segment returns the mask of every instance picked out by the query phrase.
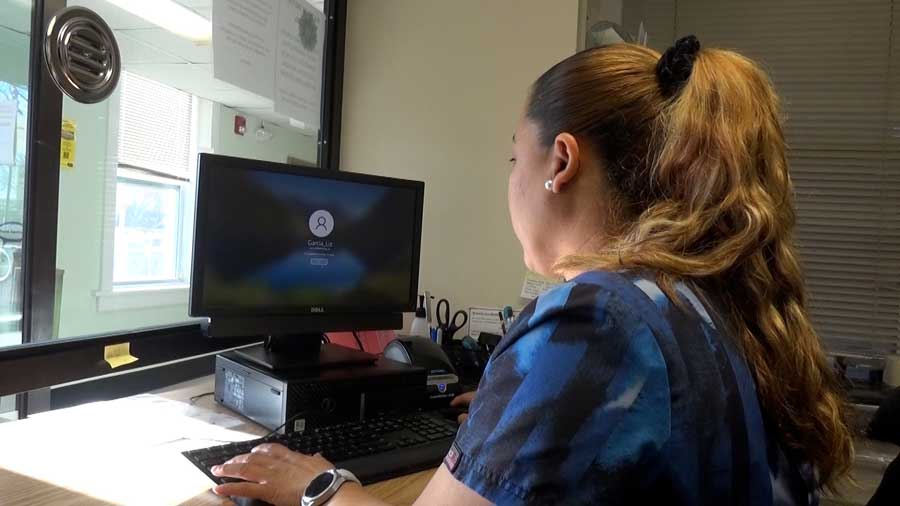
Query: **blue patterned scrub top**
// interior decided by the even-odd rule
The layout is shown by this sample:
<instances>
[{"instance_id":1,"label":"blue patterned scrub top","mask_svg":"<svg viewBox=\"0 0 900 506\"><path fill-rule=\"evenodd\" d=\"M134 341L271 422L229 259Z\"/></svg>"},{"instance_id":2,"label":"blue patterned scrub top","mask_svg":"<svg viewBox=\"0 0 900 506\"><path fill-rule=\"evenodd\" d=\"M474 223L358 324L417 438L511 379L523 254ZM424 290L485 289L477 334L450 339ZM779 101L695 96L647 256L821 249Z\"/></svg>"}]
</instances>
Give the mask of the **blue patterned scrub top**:
<instances>
[{"instance_id":1,"label":"blue patterned scrub top","mask_svg":"<svg viewBox=\"0 0 900 506\"><path fill-rule=\"evenodd\" d=\"M652 275L641 276L629 273L589 272L545 293L524 309L492 355L465 423L444 463L459 481L495 504L757 505L804 506L818 503L811 467L789 457L768 433L750 371L714 305L684 284L676 284L677 305L659 289Z\"/></svg>"}]
</instances>

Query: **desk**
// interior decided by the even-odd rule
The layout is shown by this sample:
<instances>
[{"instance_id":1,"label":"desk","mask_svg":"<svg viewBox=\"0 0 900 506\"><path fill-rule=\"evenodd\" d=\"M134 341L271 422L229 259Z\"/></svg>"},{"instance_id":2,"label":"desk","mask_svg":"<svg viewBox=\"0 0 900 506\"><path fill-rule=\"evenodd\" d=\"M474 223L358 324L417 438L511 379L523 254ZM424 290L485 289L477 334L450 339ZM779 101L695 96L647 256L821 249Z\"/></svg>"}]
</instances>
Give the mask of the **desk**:
<instances>
[{"instance_id":1,"label":"desk","mask_svg":"<svg viewBox=\"0 0 900 506\"><path fill-rule=\"evenodd\" d=\"M209 376L148 394L43 413L21 421L0 424L0 503L4 506L102 506L113 505L136 506L225 506L233 503L210 492L213 482L180 455L181 451L214 445L220 442L252 439L268 433L266 429L220 406L209 395L190 402L191 397L213 391L213 377ZM378 498L396 505L410 505L421 492L434 472L430 470L366 486Z\"/></svg>"}]
</instances>

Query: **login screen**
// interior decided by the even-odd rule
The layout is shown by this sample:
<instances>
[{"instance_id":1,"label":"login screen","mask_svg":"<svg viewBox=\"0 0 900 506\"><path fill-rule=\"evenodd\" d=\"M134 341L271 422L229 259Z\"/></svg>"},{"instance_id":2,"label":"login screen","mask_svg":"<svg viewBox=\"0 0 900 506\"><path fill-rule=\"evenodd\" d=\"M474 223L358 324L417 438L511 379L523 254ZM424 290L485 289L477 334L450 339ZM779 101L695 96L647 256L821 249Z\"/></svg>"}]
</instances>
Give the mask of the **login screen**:
<instances>
[{"instance_id":1,"label":"login screen","mask_svg":"<svg viewBox=\"0 0 900 506\"><path fill-rule=\"evenodd\" d=\"M206 224L202 231L205 248L203 303L208 308L287 308L313 311L352 307L395 308L408 304L410 297L417 215L417 193L414 188L386 186L284 173L216 167L208 187Z\"/></svg>"}]
</instances>

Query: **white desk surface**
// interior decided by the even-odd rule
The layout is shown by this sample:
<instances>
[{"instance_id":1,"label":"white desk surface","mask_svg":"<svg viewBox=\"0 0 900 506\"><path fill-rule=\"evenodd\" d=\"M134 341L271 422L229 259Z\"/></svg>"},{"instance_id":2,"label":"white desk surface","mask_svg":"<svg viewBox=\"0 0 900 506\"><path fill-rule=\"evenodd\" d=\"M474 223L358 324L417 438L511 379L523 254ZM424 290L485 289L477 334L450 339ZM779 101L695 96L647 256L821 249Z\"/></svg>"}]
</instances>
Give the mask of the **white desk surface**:
<instances>
[{"instance_id":1,"label":"white desk surface","mask_svg":"<svg viewBox=\"0 0 900 506\"><path fill-rule=\"evenodd\" d=\"M220 406L208 395L191 404L190 397L213 391L213 377L209 376L150 393L106 402L100 402L39 414L25 420L0 424L0 506L86 506L109 505L145 506L223 506L233 504L228 500L217 496L209 490L213 482L184 458L179 452L210 446L222 442L252 439L268 432L263 427ZM434 471L430 470L367 486L375 496L395 505L410 505L424 488Z\"/></svg>"}]
</instances>

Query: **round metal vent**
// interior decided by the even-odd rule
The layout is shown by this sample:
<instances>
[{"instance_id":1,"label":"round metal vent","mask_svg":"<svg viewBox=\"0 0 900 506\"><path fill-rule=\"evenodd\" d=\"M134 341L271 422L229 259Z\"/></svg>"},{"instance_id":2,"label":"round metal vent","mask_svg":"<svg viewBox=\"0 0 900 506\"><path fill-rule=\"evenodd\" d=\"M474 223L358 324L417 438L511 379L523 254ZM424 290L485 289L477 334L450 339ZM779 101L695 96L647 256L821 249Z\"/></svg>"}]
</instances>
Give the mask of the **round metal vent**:
<instances>
[{"instance_id":1,"label":"round metal vent","mask_svg":"<svg viewBox=\"0 0 900 506\"><path fill-rule=\"evenodd\" d=\"M52 78L61 91L76 101L83 103L95 103L106 99L114 90L118 82L121 68L120 54L113 32L102 18L87 8L74 6L60 10L50 21L44 43L44 56Z\"/></svg>"}]
</instances>

